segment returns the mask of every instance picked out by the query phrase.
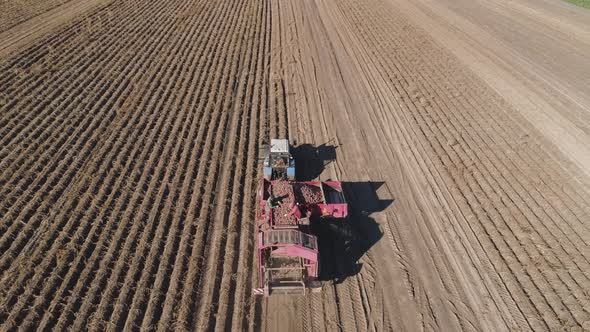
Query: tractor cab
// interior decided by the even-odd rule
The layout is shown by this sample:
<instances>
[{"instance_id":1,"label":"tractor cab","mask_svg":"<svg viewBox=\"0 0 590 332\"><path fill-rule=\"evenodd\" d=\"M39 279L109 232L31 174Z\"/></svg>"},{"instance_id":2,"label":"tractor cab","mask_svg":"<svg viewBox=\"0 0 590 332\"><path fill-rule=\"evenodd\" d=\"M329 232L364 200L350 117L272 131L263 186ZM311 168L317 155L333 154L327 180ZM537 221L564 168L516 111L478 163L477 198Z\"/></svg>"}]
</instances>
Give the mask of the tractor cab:
<instances>
[{"instance_id":1,"label":"tractor cab","mask_svg":"<svg viewBox=\"0 0 590 332\"><path fill-rule=\"evenodd\" d=\"M295 161L292 156L290 150L290 145L288 139L271 139L271 144L263 147L264 150L262 155L264 156L263 165L264 178L268 180L295 180Z\"/></svg>"}]
</instances>

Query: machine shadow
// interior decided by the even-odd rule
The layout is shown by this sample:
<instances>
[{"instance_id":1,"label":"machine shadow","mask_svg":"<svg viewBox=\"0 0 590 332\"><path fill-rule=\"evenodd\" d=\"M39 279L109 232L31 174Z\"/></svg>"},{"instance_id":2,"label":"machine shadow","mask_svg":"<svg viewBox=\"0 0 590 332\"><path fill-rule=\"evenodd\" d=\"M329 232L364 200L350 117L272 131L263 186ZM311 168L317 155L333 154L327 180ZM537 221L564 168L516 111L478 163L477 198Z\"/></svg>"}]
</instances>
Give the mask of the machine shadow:
<instances>
[{"instance_id":1,"label":"machine shadow","mask_svg":"<svg viewBox=\"0 0 590 332\"><path fill-rule=\"evenodd\" d=\"M319 146L315 146L311 144L304 144L292 147L292 155L297 162L296 167L296 178L300 181L311 181L319 177L327 165L336 160L336 152L337 146L328 145L329 142Z\"/></svg>"},{"instance_id":2,"label":"machine shadow","mask_svg":"<svg viewBox=\"0 0 590 332\"><path fill-rule=\"evenodd\" d=\"M320 259L321 263L320 280L341 283L348 277L353 276L360 272L362 268L362 264L358 262L365 253L382 238L383 234L378 223L372 218L371 214L382 211L392 204L394 200L388 199L382 200L378 198L377 189L382 186L385 182L342 182L343 189L349 205L349 218L338 220L324 220L318 221L314 225L320 251Z\"/></svg>"},{"instance_id":3,"label":"machine shadow","mask_svg":"<svg viewBox=\"0 0 590 332\"><path fill-rule=\"evenodd\" d=\"M347 277L355 275L361 271L363 265L358 261L366 252L382 238L383 234L378 223L370 215L382 211L394 202L390 199L379 199L377 191L385 182L341 182L345 197L349 206L348 219L322 219L311 224L318 239L321 266L319 279L323 281L343 282ZM338 146L330 145L330 141L318 146L303 144L292 147L292 154L297 162L296 169L296 177L298 181L312 181L317 179L329 164L336 160L336 151Z\"/></svg>"}]
</instances>

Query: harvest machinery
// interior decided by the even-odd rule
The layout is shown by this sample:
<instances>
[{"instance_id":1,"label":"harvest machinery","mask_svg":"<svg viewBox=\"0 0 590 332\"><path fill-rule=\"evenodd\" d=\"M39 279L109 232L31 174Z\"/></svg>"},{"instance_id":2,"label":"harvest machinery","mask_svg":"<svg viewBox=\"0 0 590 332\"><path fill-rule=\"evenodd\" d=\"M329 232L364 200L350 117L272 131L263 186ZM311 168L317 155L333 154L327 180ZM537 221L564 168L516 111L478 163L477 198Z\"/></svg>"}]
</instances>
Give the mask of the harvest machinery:
<instances>
[{"instance_id":1,"label":"harvest machinery","mask_svg":"<svg viewBox=\"0 0 590 332\"><path fill-rule=\"evenodd\" d=\"M340 219L348 216L348 208L343 193L341 183L336 181L306 181L298 182L284 177L284 172L276 171L271 165L270 179L264 178L257 191L257 199L256 222L258 229L257 247L259 287L254 289L254 294L266 296L279 293L295 293L304 294L307 288L320 289L320 283L318 279L320 268L318 240L313 231L312 225L328 219ZM288 145L288 141L279 151L284 151ZM287 151L286 160L292 160L291 156ZM270 157L273 152L271 142Z\"/></svg>"},{"instance_id":2,"label":"harvest machinery","mask_svg":"<svg viewBox=\"0 0 590 332\"><path fill-rule=\"evenodd\" d=\"M268 180L282 179L283 180L295 180L295 161L290 152L290 145L288 139L271 139L270 145L264 145L262 148L261 154L263 165L263 170L264 178Z\"/></svg>"}]
</instances>

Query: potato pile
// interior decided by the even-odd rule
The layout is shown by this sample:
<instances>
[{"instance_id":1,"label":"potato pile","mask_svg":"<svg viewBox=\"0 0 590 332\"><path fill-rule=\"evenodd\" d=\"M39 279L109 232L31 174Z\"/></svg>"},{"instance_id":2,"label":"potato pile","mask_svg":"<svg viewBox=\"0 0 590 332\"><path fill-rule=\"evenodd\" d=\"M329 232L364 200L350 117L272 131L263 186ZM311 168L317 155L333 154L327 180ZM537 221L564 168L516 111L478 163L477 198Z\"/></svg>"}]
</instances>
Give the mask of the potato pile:
<instances>
[{"instance_id":1,"label":"potato pile","mask_svg":"<svg viewBox=\"0 0 590 332\"><path fill-rule=\"evenodd\" d=\"M275 198L281 198L281 205L272 210L274 224L281 225L295 225L297 222L296 218L290 214L292 205L295 199L292 187L288 182L276 182L272 187L272 192Z\"/></svg>"},{"instance_id":2,"label":"potato pile","mask_svg":"<svg viewBox=\"0 0 590 332\"><path fill-rule=\"evenodd\" d=\"M320 188L316 186L312 185L303 184L299 184L294 186L295 195L298 201L302 204L319 204L324 203L322 192Z\"/></svg>"}]
</instances>

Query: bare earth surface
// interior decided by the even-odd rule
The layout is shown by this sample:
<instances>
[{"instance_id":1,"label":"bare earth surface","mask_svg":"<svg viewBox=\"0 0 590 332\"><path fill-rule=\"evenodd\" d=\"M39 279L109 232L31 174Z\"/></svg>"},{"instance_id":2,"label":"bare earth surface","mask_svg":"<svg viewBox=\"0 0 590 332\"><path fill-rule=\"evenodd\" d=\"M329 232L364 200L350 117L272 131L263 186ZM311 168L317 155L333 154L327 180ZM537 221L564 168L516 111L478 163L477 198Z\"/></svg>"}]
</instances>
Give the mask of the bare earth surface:
<instances>
[{"instance_id":1,"label":"bare earth surface","mask_svg":"<svg viewBox=\"0 0 590 332\"><path fill-rule=\"evenodd\" d=\"M67 2L69 0L41 0L43 1L35 0L0 0L0 32L4 31L14 26L31 19L36 16L59 6Z\"/></svg>"},{"instance_id":2,"label":"bare earth surface","mask_svg":"<svg viewBox=\"0 0 590 332\"><path fill-rule=\"evenodd\" d=\"M12 53L28 46L36 40L43 37L50 31L54 30L60 26L71 23L73 19L79 19L83 15L99 5L105 5L112 0L71 0L65 4L56 8L47 11L5 31L0 31L0 58L6 58ZM86 17L84 29L89 30L93 29L95 24L102 24L102 21L93 22L90 18ZM78 33L82 33L81 29Z\"/></svg>"},{"instance_id":3,"label":"bare earth surface","mask_svg":"<svg viewBox=\"0 0 590 332\"><path fill-rule=\"evenodd\" d=\"M74 1L0 33L0 329L146 330L385 331L590 330L590 12L560 1L310 0ZM337 158L318 177L343 181L362 255L349 257L334 246L326 252L332 261L324 266L339 279L325 282L321 293L256 300L250 293L256 283L254 252L254 191L261 172L257 167L258 147L270 137L287 137L299 143L336 145Z\"/></svg>"}]
</instances>

